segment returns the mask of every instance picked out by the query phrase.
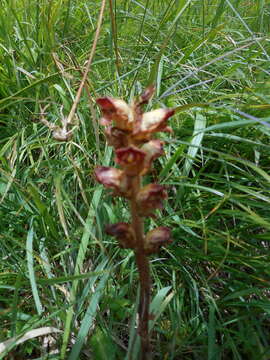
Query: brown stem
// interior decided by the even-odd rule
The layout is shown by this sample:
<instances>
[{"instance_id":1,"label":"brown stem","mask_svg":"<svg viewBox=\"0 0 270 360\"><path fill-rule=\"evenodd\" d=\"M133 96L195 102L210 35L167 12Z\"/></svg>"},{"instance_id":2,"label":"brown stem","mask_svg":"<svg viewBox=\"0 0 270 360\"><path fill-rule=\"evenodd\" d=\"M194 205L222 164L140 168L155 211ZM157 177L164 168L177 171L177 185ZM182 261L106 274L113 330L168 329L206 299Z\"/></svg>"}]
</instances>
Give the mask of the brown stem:
<instances>
[{"instance_id":1,"label":"brown stem","mask_svg":"<svg viewBox=\"0 0 270 360\"><path fill-rule=\"evenodd\" d=\"M141 340L141 360L149 360L151 355L150 350L150 345L148 324L149 320L150 291L151 283L149 261L147 256L144 251L144 227L143 220L138 214L136 202L136 196L141 186L141 176L133 176L131 183L132 183L132 197L130 202L131 206L132 226L134 230L136 238L137 248L135 251L135 256L139 274L140 288L140 299L138 311L139 319L139 333Z\"/></svg>"},{"instance_id":2,"label":"brown stem","mask_svg":"<svg viewBox=\"0 0 270 360\"><path fill-rule=\"evenodd\" d=\"M119 54L117 42L117 34L116 21L113 7L113 3L112 0L109 0L110 9L110 13L112 28L113 40L114 44L114 48L116 59L116 68L119 76L120 73L119 70L120 69Z\"/></svg>"},{"instance_id":3,"label":"brown stem","mask_svg":"<svg viewBox=\"0 0 270 360\"><path fill-rule=\"evenodd\" d=\"M103 18L106 2L106 0L102 0L101 5L97 27L93 43L89 57L87 62L85 71L75 98L72 107L68 116L67 121L68 123L72 123L73 118L76 111L77 106L79 102L83 88L85 85L87 78L89 72L91 67L92 62L95 52L99 36Z\"/></svg>"},{"instance_id":4,"label":"brown stem","mask_svg":"<svg viewBox=\"0 0 270 360\"><path fill-rule=\"evenodd\" d=\"M149 330L148 326L149 318L150 293L150 280L149 261L147 257L143 252L138 251L135 253L136 261L138 269L140 282L140 300L138 312L139 316L139 334L141 338L141 360L149 360L151 355L150 348Z\"/></svg>"}]
</instances>

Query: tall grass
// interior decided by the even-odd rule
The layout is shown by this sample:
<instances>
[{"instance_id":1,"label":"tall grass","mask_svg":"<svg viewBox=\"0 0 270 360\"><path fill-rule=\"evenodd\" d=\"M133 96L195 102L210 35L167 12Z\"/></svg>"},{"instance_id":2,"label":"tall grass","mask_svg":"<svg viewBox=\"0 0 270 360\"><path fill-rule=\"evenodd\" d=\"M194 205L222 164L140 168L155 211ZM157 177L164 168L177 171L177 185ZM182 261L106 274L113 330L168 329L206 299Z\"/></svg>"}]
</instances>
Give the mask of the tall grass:
<instances>
[{"instance_id":1,"label":"tall grass","mask_svg":"<svg viewBox=\"0 0 270 360\"><path fill-rule=\"evenodd\" d=\"M103 226L127 218L126 205L119 199L112 200L92 179L92 170L96 164L110 165L112 159L111 148L106 148L102 129L96 132L95 121L99 115L93 104L95 97L107 95L129 99L152 82L156 82L157 96L153 107L176 107L178 112L173 123L174 137L164 136L167 157L161 158L151 176L169 187L169 198L160 220L150 220L149 227L165 225L174 229L174 243L152 259L153 293L157 294L152 303L152 334L155 359L247 359L266 360L270 358L269 329L269 179L270 127L269 68L269 2L265 0L199 0L108 1L88 83L90 97L84 92L78 105L73 141L61 144L51 138L50 131L40 123L40 107L47 105L47 120L55 123L71 109L94 38L101 2L77 1L58 1L2 0L0 8L0 161L0 241L0 308L1 320L0 343L9 340L0 354L1 359L112 359L136 358L127 339L138 342L132 324L136 324L136 294L134 285L137 275L133 257L128 250L119 250L114 240L104 235Z\"/></svg>"}]
</instances>

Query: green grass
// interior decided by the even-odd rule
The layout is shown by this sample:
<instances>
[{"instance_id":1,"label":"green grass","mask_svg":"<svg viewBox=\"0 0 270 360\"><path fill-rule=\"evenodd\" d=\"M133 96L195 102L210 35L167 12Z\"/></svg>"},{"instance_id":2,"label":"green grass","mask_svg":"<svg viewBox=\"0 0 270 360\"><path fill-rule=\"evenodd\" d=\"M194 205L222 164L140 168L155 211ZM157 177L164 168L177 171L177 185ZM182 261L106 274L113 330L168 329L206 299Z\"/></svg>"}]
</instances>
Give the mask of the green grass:
<instances>
[{"instance_id":1,"label":"green grass","mask_svg":"<svg viewBox=\"0 0 270 360\"><path fill-rule=\"evenodd\" d=\"M59 123L62 105L64 116L68 115L75 97L93 41L101 2L66 1L2 0L0 8L0 278L0 342L16 337L0 355L1 359L109 359L123 359L130 351L129 336L137 343L132 324L136 323L137 273L131 251L118 249L115 241L104 233L104 225L128 218L126 204L120 199L113 199L93 180L92 173L96 164L113 164L112 150L106 146L102 127L96 135L94 120L100 116L93 100L98 96L110 95L128 100L154 81L158 90L151 106L177 107L178 111L170 122L175 134L162 136L167 143L165 156L156 161L152 176L169 187L169 198L162 213L146 225L152 228L155 224L173 228L174 243L152 259L153 299L152 309L157 318L153 325L152 340L155 359L237 359L266 360L270 358L269 329L270 295L269 270L270 207L269 185L270 133L269 30L270 2L266 0L198 0L112 1L112 13L108 2L88 82L91 98L84 92L78 106L74 136L70 143L61 143L52 139L50 131L39 122L41 108L48 104L47 121ZM34 337L16 346L16 340L30 331L49 326L60 331L49 336Z\"/></svg>"}]
</instances>

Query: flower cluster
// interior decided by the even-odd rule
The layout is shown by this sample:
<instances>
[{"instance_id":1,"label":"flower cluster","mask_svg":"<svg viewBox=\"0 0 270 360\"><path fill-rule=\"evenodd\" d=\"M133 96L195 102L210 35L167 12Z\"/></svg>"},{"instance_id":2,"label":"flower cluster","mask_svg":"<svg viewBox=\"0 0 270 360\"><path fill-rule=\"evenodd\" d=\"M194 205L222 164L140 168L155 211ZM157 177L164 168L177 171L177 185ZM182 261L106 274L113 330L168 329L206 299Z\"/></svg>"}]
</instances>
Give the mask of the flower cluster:
<instances>
[{"instance_id":1,"label":"flower cluster","mask_svg":"<svg viewBox=\"0 0 270 360\"><path fill-rule=\"evenodd\" d=\"M143 113L142 106L148 103L154 91L154 87L148 87L138 100L129 105L121 99L106 97L97 99L97 103L100 107L102 112L101 124L105 126L105 133L108 144L114 147L115 151L115 162L120 168L100 166L96 167L95 172L95 176L98 182L103 184L105 187L113 189L113 194L124 197L132 202L138 217L154 217L154 211L163 207L163 200L167 198L167 193L164 186L154 183L149 184L145 186L141 186L141 177L147 173L151 168L154 160L163 154L163 141L157 139L153 139L153 135L158 132L171 132L171 128L167 126L167 119L174 114L174 110L168 109L158 109L148 112ZM136 239L136 231L131 224L121 222L116 224L108 226L106 230L108 234L115 236L118 240L121 247L137 250L138 244L138 239ZM170 230L165 227L159 227L145 234L143 241L144 253L148 255L158 251L161 246L170 242Z\"/></svg>"}]
</instances>

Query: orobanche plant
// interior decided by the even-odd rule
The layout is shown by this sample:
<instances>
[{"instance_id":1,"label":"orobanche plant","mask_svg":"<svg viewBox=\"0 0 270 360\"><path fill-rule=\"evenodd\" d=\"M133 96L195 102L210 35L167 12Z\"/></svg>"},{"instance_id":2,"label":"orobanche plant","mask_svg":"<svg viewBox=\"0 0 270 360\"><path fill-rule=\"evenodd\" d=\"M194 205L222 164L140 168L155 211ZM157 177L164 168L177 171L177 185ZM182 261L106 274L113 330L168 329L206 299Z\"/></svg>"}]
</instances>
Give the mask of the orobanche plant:
<instances>
[{"instance_id":1,"label":"orobanche plant","mask_svg":"<svg viewBox=\"0 0 270 360\"><path fill-rule=\"evenodd\" d=\"M105 126L105 132L108 144L114 147L115 153L115 162L119 168L101 166L95 167L95 176L98 182L109 188L113 189L113 195L123 197L129 202L131 218L130 223L122 222L106 226L106 233L113 236L118 240L120 247L134 251L139 274L140 286L140 299L138 312L139 322L138 331L141 341L141 359L149 359L151 355L148 325L150 316L149 311L151 282L148 256L158 252L161 247L171 242L171 232L169 228L161 226L153 229L145 234L144 229L144 217L155 217L154 210L163 208L163 200L167 198L167 193L164 186L156 183L143 184L143 176L150 171L154 160L164 154L163 149L164 142L153 137L158 132L171 132L171 128L167 126L167 119L174 114L174 110L162 108L143 113L143 105L148 103L154 92L154 87L150 85L140 97L129 105L122 100L109 97L98 98L96 103L100 106L102 113L101 124Z\"/></svg>"}]
</instances>

